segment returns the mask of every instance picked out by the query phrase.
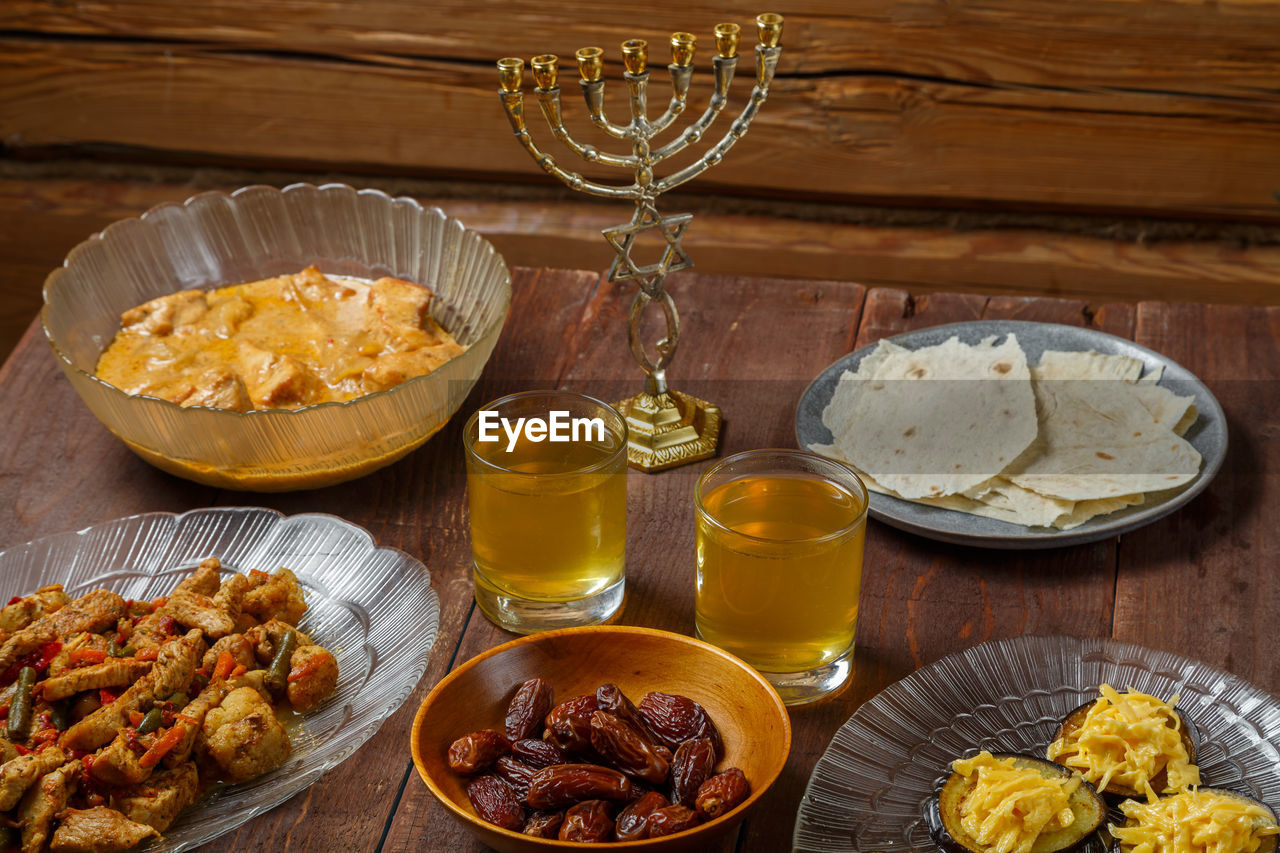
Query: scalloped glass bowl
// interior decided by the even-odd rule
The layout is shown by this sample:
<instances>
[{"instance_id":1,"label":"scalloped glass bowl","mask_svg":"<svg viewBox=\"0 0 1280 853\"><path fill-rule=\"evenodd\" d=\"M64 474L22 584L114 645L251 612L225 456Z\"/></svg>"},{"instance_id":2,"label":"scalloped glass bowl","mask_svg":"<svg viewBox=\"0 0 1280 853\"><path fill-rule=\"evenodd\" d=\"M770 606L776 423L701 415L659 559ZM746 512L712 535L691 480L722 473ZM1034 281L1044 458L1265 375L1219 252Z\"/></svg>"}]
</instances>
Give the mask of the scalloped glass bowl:
<instances>
[{"instance_id":1,"label":"scalloped glass bowl","mask_svg":"<svg viewBox=\"0 0 1280 853\"><path fill-rule=\"evenodd\" d=\"M264 186L247 187L230 194L210 192L115 223L74 248L45 282L42 323L63 371L95 416L141 458L173 474L217 487L261 491L279 491L326 486L352 479L394 462L429 439L461 405L490 356L510 308L510 270L489 242L442 212L412 200L342 185L295 184L282 190ZM238 412L181 406L156 398L128 395L92 376L98 359L119 328L121 312L154 298L186 288L205 289L297 272L312 263L328 274L362 278L393 276L430 286L436 293L431 312L468 350L432 373L344 403L327 403L296 410Z\"/></svg>"},{"instance_id":2,"label":"scalloped glass bowl","mask_svg":"<svg viewBox=\"0 0 1280 853\"><path fill-rule=\"evenodd\" d=\"M335 654L341 672L335 695L301 718L299 727L291 731L294 750L289 760L274 771L247 782L220 788L181 814L161 843L140 849L146 853L176 853L203 844L278 805L354 754L409 697L424 673L439 626L439 606L426 566L399 550L376 546L368 531L334 516L315 513L289 516L264 508L211 508L180 514L152 513L117 519L78 531L55 535L0 551L0 595L25 594L47 583L62 583L73 597L98 588L111 589L128 598L147 599L167 593L206 556L218 556L227 572L290 567L303 585L309 607L299 627Z\"/></svg>"}]
</instances>

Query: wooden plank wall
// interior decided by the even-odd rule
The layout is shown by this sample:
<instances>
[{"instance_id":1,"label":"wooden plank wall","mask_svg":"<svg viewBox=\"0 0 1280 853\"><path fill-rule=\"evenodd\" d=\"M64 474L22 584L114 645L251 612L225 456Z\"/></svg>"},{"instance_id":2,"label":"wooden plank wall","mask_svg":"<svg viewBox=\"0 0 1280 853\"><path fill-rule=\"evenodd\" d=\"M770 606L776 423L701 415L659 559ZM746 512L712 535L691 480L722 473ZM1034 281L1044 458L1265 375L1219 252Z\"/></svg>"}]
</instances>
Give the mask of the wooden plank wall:
<instances>
[{"instance_id":1,"label":"wooden plank wall","mask_svg":"<svg viewBox=\"0 0 1280 853\"><path fill-rule=\"evenodd\" d=\"M698 260L701 269L730 272L759 270L757 254L778 258L770 272L805 277L867 273L871 283L1118 297L1272 301L1280 291L1280 203L1280 0L1222 0L1212 3L1153 0L806 0L780 0L771 7L785 15L784 51L774 92L744 141L690 189L726 198L721 211L746 203L759 219L718 219ZM203 183L193 170L213 164L293 179L337 171L363 184L396 179L467 181L485 189L480 217L523 265L544 262L522 244L567 247L561 219L620 221L626 211L564 199L514 142L496 101L495 58L552 51L566 58L586 43L606 47L611 79L620 77L617 44L627 37L648 38L657 70L651 103L661 105L667 35L678 28L701 36L692 115L706 100L712 25L727 18L744 24L744 47L755 43L750 10L710 0L650 3L642 13L620 4L387 0L335 3L324 0L5 0L0 7L0 175L6 182L0 221L17 222L0 246L18 245L35 266L56 264L70 246L41 236L58 230L61 198L114 193L93 168L125 164L124 183L156 181L144 167L167 164L161 196L180 196ZM951 211L963 230L945 222L891 227L901 211ZM11 311L30 308L38 281L0 282ZM565 67L566 119L572 129L586 126L571 67ZM592 254L559 262L567 267L606 262L589 230L570 247ZM520 206L489 191L519 184L546 194ZM1082 245L1109 273L1092 277L1058 261L1082 256ZM747 57L727 112L739 110L749 90ZM1004 258L1023 256L1027 264L993 264L991 237ZM76 190L49 183L71 165ZM117 212L108 205L87 215L95 224ZM535 134L555 149L534 109ZM610 97L615 116L623 110L618 82ZM948 240L965 242L966 249L937 251ZM849 207L874 213L849 221ZM585 129L583 142L608 143ZM869 262L837 264L840 255Z\"/></svg>"}]
</instances>

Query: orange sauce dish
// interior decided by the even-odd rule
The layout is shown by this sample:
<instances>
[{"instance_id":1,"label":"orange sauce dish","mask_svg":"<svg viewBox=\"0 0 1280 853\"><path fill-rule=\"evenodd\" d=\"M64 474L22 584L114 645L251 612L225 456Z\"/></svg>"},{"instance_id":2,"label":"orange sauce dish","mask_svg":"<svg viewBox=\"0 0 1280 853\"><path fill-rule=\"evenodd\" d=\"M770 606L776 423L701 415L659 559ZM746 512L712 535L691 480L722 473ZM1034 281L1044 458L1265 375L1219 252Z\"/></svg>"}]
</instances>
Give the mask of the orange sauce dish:
<instances>
[{"instance_id":1,"label":"orange sauce dish","mask_svg":"<svg viewBox=\"0 0 1280 853\"><path fill-rule=\"evenodd\" d=\"M427 313L434 292L420 285L386 276L371 283L327 277L313 266L299 273L206 291L186 290L149 301L122 314L122 327L97 363L96 377L130 394L160 397L185 407L198 406L243 411L254 409L293 409L324 402L345 401L394 386L436 369L465 350Z\"/></svg>"}]
</instances>

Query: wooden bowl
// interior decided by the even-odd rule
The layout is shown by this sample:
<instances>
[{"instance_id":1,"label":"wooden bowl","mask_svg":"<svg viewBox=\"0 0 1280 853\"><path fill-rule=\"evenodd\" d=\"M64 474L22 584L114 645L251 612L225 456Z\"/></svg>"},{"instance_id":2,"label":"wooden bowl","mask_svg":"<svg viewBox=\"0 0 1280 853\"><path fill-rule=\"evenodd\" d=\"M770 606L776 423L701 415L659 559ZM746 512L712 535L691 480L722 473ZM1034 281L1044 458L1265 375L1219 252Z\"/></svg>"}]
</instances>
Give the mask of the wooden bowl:
<instances>
[{"instance_id":1,"label":"wooden bowl","mask_svg":"<svg viewBox=\"0 0 1280 853\"><path fill-rule=\"evenodd\" d=\"M452 816L485 844L503 853L592 849L703 853L741 821L781 773L789 752L791 736L788 712L774 689L750 666L720 649L687 636L640 627L602 626L558 630L525 637L496 647L468 661L441 680L419 707L411 733L411 751L419 775ZM749 799L731 812L688 831L663 838L613 843L602 848L589 848L579 843L533 838L482 821L471 806L464 789L466 779L451 772L446 761L447 748L456 738L481 728L503 729L507 706L518 685L535 676L546 680L555 690L555 702L594 692L602 683L615 682L637 705L644 694L653 690L685 695L703 705L722 735L726 755L717 768L740 767L753 788Z\"/></svg>"}]
</instances>

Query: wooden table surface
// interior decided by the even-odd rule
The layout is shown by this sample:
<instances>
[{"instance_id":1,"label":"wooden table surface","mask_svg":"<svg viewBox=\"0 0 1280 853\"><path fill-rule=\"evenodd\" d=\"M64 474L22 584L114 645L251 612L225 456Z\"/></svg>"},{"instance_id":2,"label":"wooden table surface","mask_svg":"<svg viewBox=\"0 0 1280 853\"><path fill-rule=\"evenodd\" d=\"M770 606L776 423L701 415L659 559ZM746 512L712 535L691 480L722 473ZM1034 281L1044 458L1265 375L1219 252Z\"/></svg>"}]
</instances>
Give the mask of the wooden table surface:
<instances>
[{"instance_id":1,"label":"wooden table surface","mask_svg":"<svg viewBox=\"0 0 1280 853\"><path fill-rule=\"evenodd\" d=\"M727 422L721 452L793 444L794 407L806 383L835 358L884 336L942 323L983 318L1015 318L1086 326L1130 338L1167 355L1204 379L1226 410L1231 438L1227 462L1207 491L1177 513L1120 539L1053 551L1001 552L942 545L870 521L857 636L856 671L850 687L835 700L792 711L794 743L784 774L726 850L774 852L789 848L796 809L812 767L839 726L869 697L921 666L985 640L1027 634L1111 637L1190 655L1238 674L1273 693L1280 691L1280 571L1280 309L1150 302L1089 307L1077 301L945 294L919 297L842 282L803 282L681 274L670 283L685 326L672 374L673 386L721 403ZM264 505L289 513L316 511L338 514L369 529L379 543L403 549L426 563L442 602L442 621L428 672L410 699L355 756L283 805L209 845L206 850L472 851L481 849L437 806L409 763L408 733L414 711L431 686L459 662L510 638L474 610L459 425L482 403L508 391L558 385L613 399L640 387L625 344L625 316L633 293L591 272L517 268L511 316L496 352L462 412L424 448L381 472L340 487L278 496L217 491L170 477L137 460L96 421L62 377L36 323L0 370L0 547L136 513L222 505ZM621 622L693 633L694 526L690 492L704 463L655 475L629 472L628 598Z\"/></svg>"}]
</instances>

